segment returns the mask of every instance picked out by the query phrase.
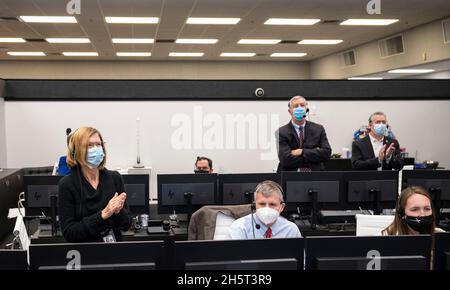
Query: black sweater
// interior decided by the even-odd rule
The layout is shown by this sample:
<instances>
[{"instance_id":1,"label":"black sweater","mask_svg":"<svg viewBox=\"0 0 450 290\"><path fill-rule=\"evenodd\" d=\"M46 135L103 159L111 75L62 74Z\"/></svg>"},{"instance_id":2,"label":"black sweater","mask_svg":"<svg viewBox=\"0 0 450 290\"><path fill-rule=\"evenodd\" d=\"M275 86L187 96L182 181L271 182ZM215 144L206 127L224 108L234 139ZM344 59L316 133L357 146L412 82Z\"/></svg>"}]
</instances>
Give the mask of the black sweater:
<instances>
[{"instance_id":1,"label":"black sweater","mask_svg":"<svg viewBox=\"0 0 450 290\"><path fill-rule=\"evenodd\" d=\"M101 216L101 212L107 205L116 192L119 194L125 191L122 178L118 172L105 169L100 170L99 184L96 190L92 187L79 169L75 167L71 169L71 173L60 180L58 185L59 195L58 202L59 220L64 238L69 242L88 242L103 241L101 236L112 228L117 239L120 239L120 230L127 230L132 222L128 212L127 202L118 214L113 214L110 218L103 220Z\"/></svg>"}]
</instances>

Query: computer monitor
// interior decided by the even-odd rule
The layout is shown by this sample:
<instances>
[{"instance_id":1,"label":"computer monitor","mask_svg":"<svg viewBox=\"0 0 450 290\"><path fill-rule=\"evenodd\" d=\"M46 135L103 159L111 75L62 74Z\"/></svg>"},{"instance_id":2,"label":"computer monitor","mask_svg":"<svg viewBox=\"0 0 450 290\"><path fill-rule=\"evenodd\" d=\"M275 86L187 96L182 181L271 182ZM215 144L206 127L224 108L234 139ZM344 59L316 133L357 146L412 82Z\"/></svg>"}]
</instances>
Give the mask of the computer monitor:
<instances>
[{"instance_id":1,"label":"computer monitor","mask_svg":"<svg viewBox=\"0 0 450 290\"><path fill-rule=\"evenodd\" d=\"M175 241L175 268L179 270L303 270L304 242L304 238L288 238L285 239L233 240L197 241Z\"/></svg>"},{"instance_id":2,"label":"computer monitor","mask_svg":"<svg viewBox=\"0 0 450 290\"><path fill-rule=\"evenodd\" d=\"M402 173L403 187L410 186L420 186L427 190L430 194L433 200L433 204L437 218L440 218L442 208L450 208L450 170L403 170Z\"/></svg>"},{"instance_id":3,"label":"computer monitor","mask_svg":"<svg viewBox=\"0 0 450 290\"><path fill-rule=\"evenodd\" d=\"M431 241L431 235L421 235L417 236L409 235L403 236L351 236L329 237L306 237L305 253L306 257L305 266L306 270L426 270L430 268Z\"/></svg>"},{"instance_id":4,"label":"computer monitor","mask_svg":"<svg viewBox=\"0 0 450 290\"><path fill-rule=\"evenodd\" d=\"M398 171L350 171L344 173L344 183L347 188L346 209L372 209L376 214L380 214L383 209L391 209L395 208L396 203L398 196Z\"/></svg>"},{"instance_id":5,"label":"computer monitor","mask_svg":"<svg viewBox=\"0 0 450 290\"><path fill-rule=\"evenodd\" d=\"M447 233L435 233L434 250L433 260L434 266L433 270L450 270L450 232L445 232Z\"/></svg>"},{"instance_id":6,"label":"computer monitor","mask_svg":"<svg viewBox=\"0 0 450 290\"><path fill-rule=\"evenodd\" d=\"M318 214L319 210L326 209L340 209L340 192L342 192L341 183L343 172L282 172L281 177L281 183L283 188L286 207L286 212L301 211L311 211L311 225L313 229L317 223Z\"/></svg>"},{"instance_id":7,"label":"computer monitor","mask_svg":"<svg viewBox=\"0 0 450 290\"><path fill-rule=\"evenodd\" d=\"M92 269L103 270L109 269L132 270L149 270L160 269L167 260L163 245L164 241L141 241L137 242L97 243L71 243L49 244L33 244L29 246L30 269L35 270L70 270L75 269L88 270Z\"/></svg>"},{"instance_id":8,"label":"computer monitor","mask_svg":"<svg viewBox=\"0 0 450 290\"><path fill-rule=\"evenodd\" d=\"M125 174L122 175L127 196L126 200L130 210L130 214L149 214L149 174Z\"/></svg>"},{"instance_id":9,"label":"computer monitor","mask_svg":"<svg viewBox=\"0 0 450 290\"><path fill-rule=\"evenodd\" d=\"M324 163L325 171L351 171L352 169L351 159L349 158L332 158L325 162Z\"/></svg>"},{"instance_id":10,"label":"computer monitor","mask_svg":"<svg viewBox=\"0 0 450 290\"><path fill-rule=\"evenodd\" d=\"M27 254L27 250L7 249L0 249L0 270L27 270L28 268Z\"/></svg>"},{"instance_id":11,"label":"computer monitor","mask_svg":"<svg viewBox=\"0 0 450 290\"><path fill-rule=\"evenodd\" d=\"M217 174L158 174L157 178L158 196L158 214L186 213L188 214L188 221L191 214L202 206L207 205L212 205L217 204Z\"/></svg>"},{"instance_id":12,"label":"computer monitor","mask_svg":"<svg viewBox=\"0 0 450 290\"><path fill-rule=\"evenodd\" d=\"M24 175L25 200L26 216L42 216L42 213L49 217L52 215L51 200L51 196L58 196L58 183L63 176L39 175Z\"/></svg>"},{"instance_id":13,"label":"computer monitor","mask_svg":"<svg viewBox=\"0 0 450 290\"><path fill-rule=\"evenodd\" d=\"M268 180L270 180L280 184L281 179L281 175L276 173L248 173L244 174L219 174L219 202L224 205L228 205L245 204L253 202L254 191L257 185L261 182Z\"/></svg>"}]
</instances>

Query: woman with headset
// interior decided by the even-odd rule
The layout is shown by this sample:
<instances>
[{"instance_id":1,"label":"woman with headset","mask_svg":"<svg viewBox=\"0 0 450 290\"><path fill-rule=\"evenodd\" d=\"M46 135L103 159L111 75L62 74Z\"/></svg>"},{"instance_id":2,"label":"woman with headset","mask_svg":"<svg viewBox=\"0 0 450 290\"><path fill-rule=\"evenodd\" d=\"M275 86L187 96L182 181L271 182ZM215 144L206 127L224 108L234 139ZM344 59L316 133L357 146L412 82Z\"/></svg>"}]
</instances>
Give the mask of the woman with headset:
<instances>
[{"instance_id":1,"label":"woman with headset","mask_svg":"<svg viewBox=\"0 0 450 290\"><path fill-rule=\"evenodd\" d=\"M67 163L71 169L71 173L60 180L58 185L59 189L58 207L60 224L64 238L69 242L91 242L95 241L114 242L120 238L120 230L127 230L132 222L128 213L123 180L118 172L107 170L105 166L107 156L102 136L97 129L90 127L80 127L70 137L68 146Z\"/></svg>"},{"instance_id":2,"label":"woman with headset","mask_svg":"<svg viewBox=\"0 0 450 290\"><path fill-rule=\"evenodd\" d=\"M390 225L382 231L382 235L406 235L429 234L437 232L442 232L444 231L436 226L435 217L432 206L432 199L426 190L417 186L412 186L404 189L401 193L397 201L395 218L391 225Z\"/></svg>"},{"instance_id":3,"label":"woman with headset","mask_svg":"<svg viewBox=\"0 0 450 290\"><path fill-rule=\"evenodd\" d=\"M382 231L382 235L406 235L433 234L445 231L436 226L435 215L433 210L431 197L426 190L421 187L416 186L412 186L404 189L401 193L397 201L394 220L391 225L390 225ZM430 270L433 270L433 260L434 238L433 239L433 244L430 256L431 257L430 264Z\"/></svg>"}]
</instances>

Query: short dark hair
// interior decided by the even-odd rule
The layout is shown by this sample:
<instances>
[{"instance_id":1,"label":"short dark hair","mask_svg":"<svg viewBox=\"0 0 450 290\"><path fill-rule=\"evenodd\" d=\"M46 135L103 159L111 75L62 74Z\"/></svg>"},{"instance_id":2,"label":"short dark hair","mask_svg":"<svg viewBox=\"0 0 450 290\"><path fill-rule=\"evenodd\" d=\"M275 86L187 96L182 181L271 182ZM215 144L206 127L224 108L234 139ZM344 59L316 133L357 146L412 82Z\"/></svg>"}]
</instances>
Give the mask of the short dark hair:
<instances>
[{"instance_id":1,"label":"short dark hair","mask_svg":"<svg viewBox=\"0 0 450 290\"><path fill-rule=\"evenodd\" d=\"M210 158L202 156L198 156L195 163L195 166L197 166L198 161L205 160L209 161L208 162L209 167L210 169L213 168L212 165L212 160Z\"/></svg>"}]
</instances>

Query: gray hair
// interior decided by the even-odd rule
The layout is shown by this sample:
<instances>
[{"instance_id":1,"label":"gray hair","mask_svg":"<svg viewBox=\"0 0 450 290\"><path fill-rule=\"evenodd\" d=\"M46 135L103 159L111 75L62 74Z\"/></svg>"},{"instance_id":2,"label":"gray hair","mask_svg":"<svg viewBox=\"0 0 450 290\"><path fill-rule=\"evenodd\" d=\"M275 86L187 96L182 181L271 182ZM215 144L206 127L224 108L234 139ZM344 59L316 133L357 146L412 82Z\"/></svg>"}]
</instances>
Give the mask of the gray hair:
<instances>
[{"instance_id":1,"label":"gray hair","mask_svg":"<svg viewBox=\"0 0 450 290\"><path fill-rule=\"evenodd\" d=\"M268 197L274 194L278 195L282 204L284 201L282 190L280 185L273 181L267 180L258 184L255 190L254 195L254 200L256 200L256 197L258 193L264 194L263 195L263 196Z\"/></svg>"},{"instance_id":2,"label":"gray hair","mask_svg":"<svg viewBox=\"0 0 450 290\"><path fill-rule=\"evenodd\" d=\"M291 108L292 108L292 101L299 99L304 99L306 103L306 98L302 96L298 96L298 95L293 97L289 100L288 107Z\"/></svg>"},{"instance_id":3,"label":"gray hair","mask_svg":"<svg viewBox=\"0 0 450 290\"><path fill-rule=\"evenodd\" d=\"M380 111L376 112L375 112L370 115L369 119L368 120L370 124L372 121L373 116L379 115L383 116L387 119L386 115L382 112Z\"/></svg>"}]
</instances>

